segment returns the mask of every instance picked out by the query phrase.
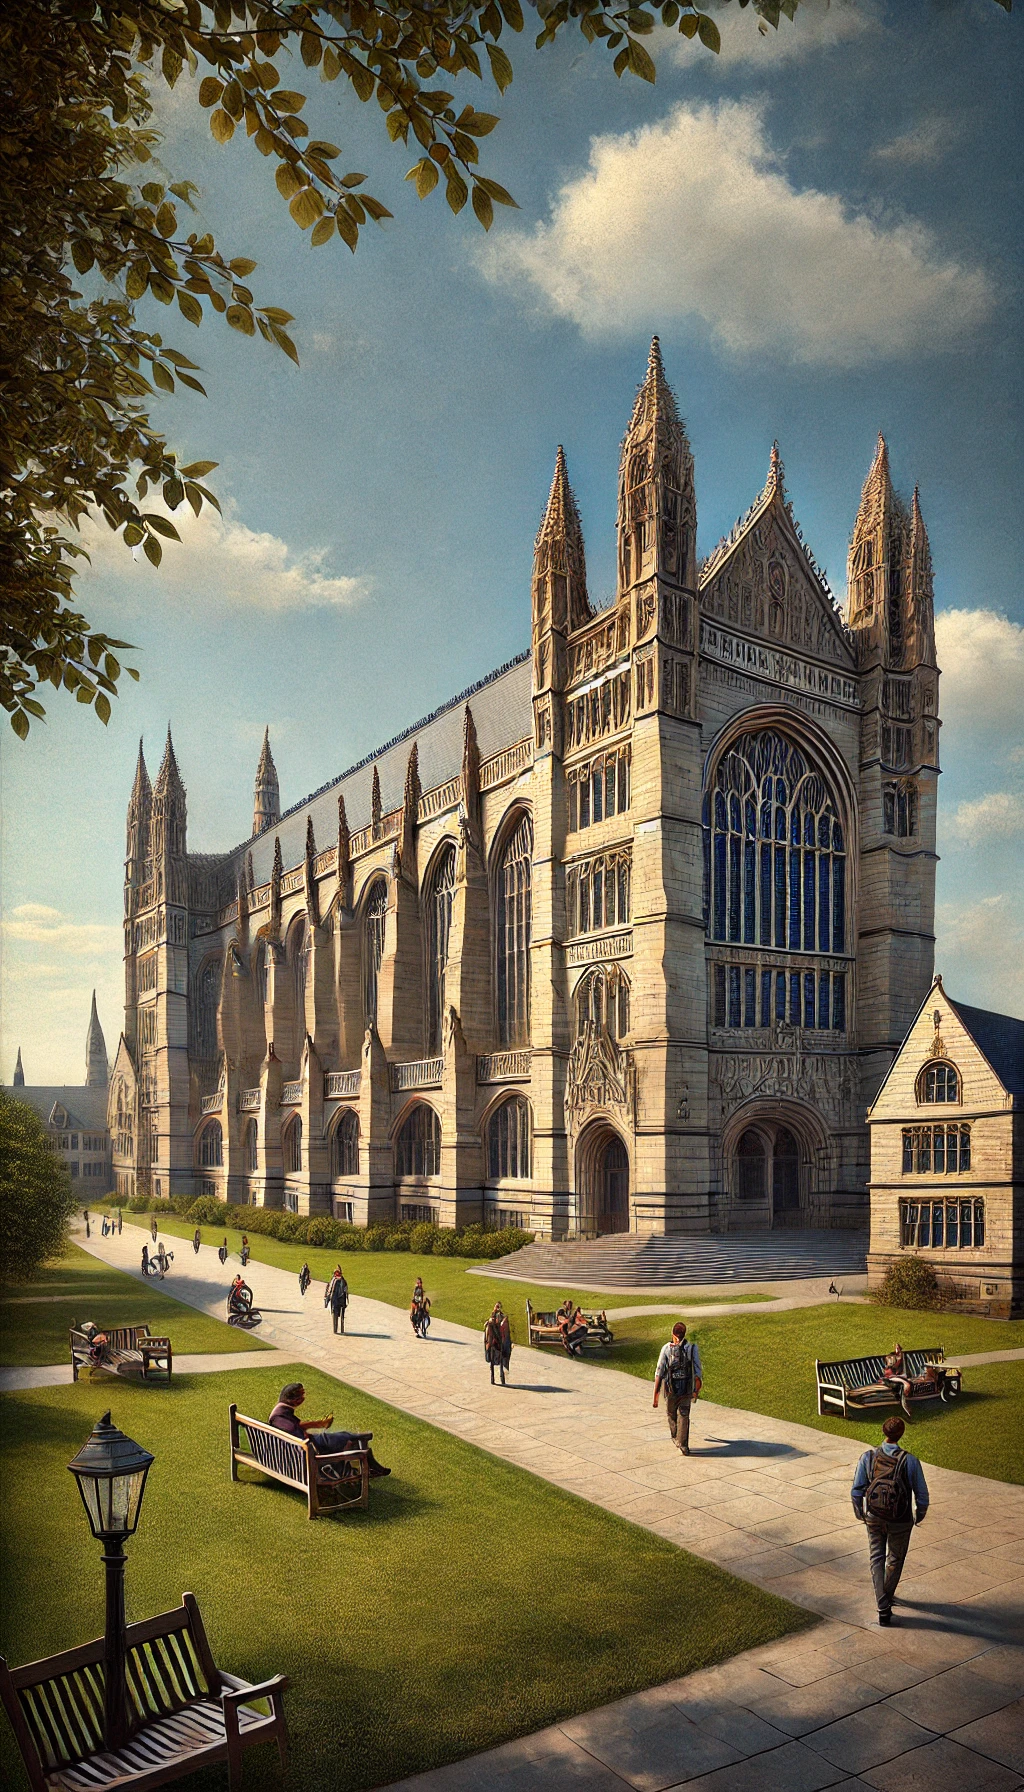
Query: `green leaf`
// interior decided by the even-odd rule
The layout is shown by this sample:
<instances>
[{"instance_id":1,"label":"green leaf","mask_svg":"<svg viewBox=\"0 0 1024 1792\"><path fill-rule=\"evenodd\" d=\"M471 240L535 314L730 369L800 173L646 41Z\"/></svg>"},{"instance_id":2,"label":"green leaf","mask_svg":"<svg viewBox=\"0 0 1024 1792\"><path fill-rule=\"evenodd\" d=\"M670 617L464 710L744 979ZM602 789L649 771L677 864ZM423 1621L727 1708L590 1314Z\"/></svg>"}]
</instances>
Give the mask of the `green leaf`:
<instances>
[{"instance_id":1,"label":"green leaf","mask_svg":"<svg viewBox=\"0 0 1024 1792\"><path fill-rule=\"evenodd\" d=\"M487 53L495 83L501 93L505 92L513 80L513 67L506 53L498 45L486 44Z\"/></svg>"},{"instance_id":2,"label":"green leaf","mask_svg":"<svg viewBox=\"0 0 1024 1792\"><path fill-rule=\"evenodd\" d=\"M11 728L22 741L27 738L30 726L28 718L22 709L18 709L11 717Z\"/></svg>"},{"instance_id":3,"label":"green leaf","mask_svg":"<svg viewBox=\"0 0 1024 1792\"><path fill-rule=\"evenodd\" d=\"M493 204L488 194L479 185L474 184L472 192L472 204L474 212L485 230L489 230L493 221Z\"/></svg>"},{"instance_id":4,"label":"green leaf","mask_svg":"<svg viewBox=\"0 0 1024 1792\"><path fill-rule=\"evenodd\" d=\"M391 218L393 215L382 203L368 195L363 195L362 200L363 207L374 221L380 221L385 218Z\"/></svg>"},{"instance_id":5,"label":"green leaf","mask_svg":"<svg viewBox=\"0 0 1024 1792\"><path fill-rule=\"evenodd\" d=\"M145 534L144 530L135 522L131 522L124 527L123 538L126 545L132 548L138 545L144 540Z\"/></svg>"},{"instance_id":6,"label":"green leaf","mask_svg":"<svg viewBox=\"0 0 1024 1792\"><path fill-rule=\"evenodd\" d=\"M455 168L450 163L446 171L447 190L446 194L447 202L454 213L458 214L464 206L468 197L468 189L465 182Z\"/></svg>"},{"instance_id":7,"label":"green leaf","mask_svg":"<svg viewBox=\"0 0 1024 1792\"><path fill-rule=\"evenodd\" d=\"M317 34L306 31L301 34L301 54L303 63L309 67L317 67L322 59L324 46L321 37Z\"/></svg>"},{"instance_id":8,"label":"green leaf","mask_svg":"<svg viewBox=\"0 0 1024 1792\"><path fill-rule=\"evenodd\" d=\"M174 389L174 378L170 371L163 363L157 361L152 364L152 372L155 383L161 390L173 393Z\"/></svg>"},{"instance_id":9,"label":"green leaf","mask_svg":"<svg viewBox=\"0 0 1024 1792\"><path fill-rule=\"evenodd\" d=\"M709 49L716 53L720 52L721 40L719 29L713 19L705 14L698 14L697 19L697 28L701 42Z\"/></svg>"},{"instance_id":10,"label":"green leaf","mask_svg":"<svg viewBox=\"0 0 1024 1792\"><path fill-rule=\"evenodd\" d=\"M165 239L173 235L177 226L176 212L174 207L166 202L160 206L156 216L157 229Z\"/></svg>"},{"instance_id":11,"label":"green leaf","mask_svg":"<svg viewBox=\"0 0 1024 1792\"><path fill-rule=\"evenodd\" d=\"M108 725L111 715L111 706L108 697L101 692L96 694L94 706L96 714L104 725Z\"/></svg>"},{"instance_id":12,"label":"green leaf","mask_svg":"<svg viewBox=\"0 0 1024 1792\"><path fill-rule=\"evenodd\" d=\"M84 275L94 266L94 253L88 242L84 239L78 239L72 245L71 252L74 265L78 272Z\"/></svg>"},{"instance_id":13,"label":"green leaf","mask_svg":"<svg viewBox=\"0 0 1024 1792\"><path fill-rule=\"evenodd\" d=\"M163 489L164 501L172 511L178 508L184 499L184 487L181 480L175 477L171 477L164 482Z\"/></svg>"},{"instance_id":14,"label":"green leaf","mask_svg":"<svg viewBox=\"0 0 1024 1792\"><path fill-rule=\"evenodd\" d=\"M293 315L278 307L265 306L260 308L263 314L271 323L282 324L294 321ZM211 467L216 465L219 463L211 463Z\"/></svg>"},{"instance_id":15,"label":"green leaf","mask_svg":"<svg viewBox=\"0 0 1024 1792\"><path fill-rule=\"evenodd\" d=\"M518 204L505 188L495 181L480 176L479 184L483 189L495 202L518 210Z\"/></svg>"},{"instance_id":16,"label":"green leaf","mask_svg":"<svg viewBox=\"0 0 1024 1792\"><path fill-rule=\"evenodd\" d=\"M125 288L128 299L134 301L141 297L147 289L149 276L148 265L144 262L135 262L129 270L126 277Z\"/></svg>"},{"instance_id":17,"label":"green leaf","mask_svg":"<svg viewBox=\"0 0 1024 1792\"><path fill-rule=\"evenodd\" d=\"M199 302L189 293L179 289L177 295L178 306L187 321L196 326L201 325L203 318L202 308Z\"/></svg>"},{"instance_id":18,"label":"green leaf","mask_svg":"<svg viewBox=\"0 0 1024 1792\"><path fill-rule=\"evenodd\" d=\"M422 158L408 174L405 179L414 179L418 197L422 200L433 191L438 182L438 170L434 163L428 158Z\"/></svg>"},{"instance_id":19,"label":"green leaf","mask_svg":"<svg viewBox=\"0 0 1024 1792\"><path fill-rule=\"evenodd\" d=\"M116 681L120 674L121 669L120 664L114 656L108 652L105 656L104 663L104 670L107 677L112 681Z\"/></svg>"},{"instance_id":20,"label":"green leaf","mask_svg":"<svg viewBox=\"0 0 1024 1792\"><path fill-rule=\"evenodd\" d=\"M690 40L696 35L698 27L696 15L690 13L684 13L679 22L679 32Z\"/></svg>"},{"instance_id":21,"label":"green leaf","mask_svg":"<svg viewBox=\"0 0 1024 1792\"><path fill-rule=\"evenodd\" d=\"M654 62L649 53L636 39L630 39L628 47L628 66L633 73L652 84L656 82L656 68Z\"/></svg>"},{"instance_id":22,"label":"green leaf","mask_svg":"<svg viewBox=\"0 0 1024 1792\"><path fill-rule=\"evenodd\" d=\"M295 364L299 366L299 358L293 342L279 326L271 325L272 332L275 340L278 344ZM219 511L220 507L216 500L211 495L207 493L208 501L212 502Z\"/></svg>"},{"instance_id":23,"label":"green leaf","mask_svg":"<svg viewBox=\"0 0 1024 1792\"><path fill-rule=\"evenodd\" d=\"M243 90L237 79L229 81L224 91L221 103L224 109L233 119L238 120L242 115L244 104Z\"/></svg>"},{"instance_id":24,"label":"green leaf","mask_svg":"<svg viewBox=\"0 0 1024 1792\"><path fill-rule=\"evenodd\" d=\"M499 0L501 12L507 24L516 32L522 31L524 24L523 14L518 0Z\"/></svg>"},{"instance_id":25,"label":"green leaf","mask_svg":"<svg viewBox=\"0 0 1024 1792\"><path fill-rule=\"evenodd\" d=\"M151 531L155 531L166 538L179 541L180 537L176 528L170 521L156 514L146 513L143 520L148 524Z\"/></svg>"},{"instance_id":26,"label":"green leaf","mask_svg":"<svg viewBox=\"0 0 1024 1792\"><path fill-rule=\"evenodd\" d=\"M165 190L161 183L147 182L142 186L141 191L143 197L149 205L159 205L163 199Z\"/></svg>"},{"instance_id":27,"label":"green leaf","mask_svg":"<svg viewBox=\"0 0 1024 1792\"><path fill-rule=\"evenodd\" d=\"M354 252L358 245L358 229L354 221L343 207L339 207L334 215L334 219L338 232L349 247Z\"/></svg>"},{"instance_id":28,"label":"green leaf","mask_svg":"<svg viewBox=\"0 0 1024 1792\"><path fill-rule=\"evenodd\" d=\"M193 479L203 478L216 468L220 463L208 461L196 461L185 466L180 469L182 477Z\"/></svg>"},{"instance_id":29,"label":"green leaf","mask_svg":"<svg viewBox=\"0 0 1024 1792\"><path fill-rule=\"evenodd\" d=\"M178 374L178 383L196 391L205 397L206 393L205 389L198 380L189 374L182 372Z\"/></svg>"},{"instance_id":30,"label":"green leaf","mask_svg":"<svg viewBox=\"0 0 1024 1792\"><path fill-rule=\"evenodd\" d=\"M365 181L367 177L363 173L352 172L342 177L340 184L344 189L351 189L357 187Z\"/></svg>"}]
</instances>

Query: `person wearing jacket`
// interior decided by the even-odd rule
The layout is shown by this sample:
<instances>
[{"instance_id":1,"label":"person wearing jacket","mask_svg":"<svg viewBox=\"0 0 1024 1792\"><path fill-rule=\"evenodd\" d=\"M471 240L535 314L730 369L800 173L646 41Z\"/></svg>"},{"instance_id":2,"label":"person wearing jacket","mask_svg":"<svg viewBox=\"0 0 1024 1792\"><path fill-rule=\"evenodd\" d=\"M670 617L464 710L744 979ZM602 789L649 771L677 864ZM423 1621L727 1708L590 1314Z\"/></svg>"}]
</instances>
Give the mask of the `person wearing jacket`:
<instances>
[{"instance_id":1,"label":"person wearing jacket","mask_svg":"<svg viewBox=\"0 0 1024 1792\"><path fill-rule=\"evenodd\" d=\"M499 1368L501 1386L506 1385L506 1373L509 1367L512 1347L510 1325L499 1301L495 1305L484 1327L484 1345L485 1359L490 1367L490 1378L493 1386L495 1381L495 1368Z\"/></svg>"},{"instance_id":2,"label":"person wearing jacket","mask_svg":"<svg viewBox=\"0 0 1024 1792\"><path fill-rule=\"evenodd\" d=\"M653 1405L657 1409L661 1387L665 1388L667 1418L672 1439L682 1454L689 1455L690 1414L692 1402L698 1398L702 1383L702 1367L698 1345L686 1342L687 1325L681 1321L674 1325L671 1339L662 1349L657 1362Z\"/></svg>"},{"instance_id":3,"label":"person wearing jacket","mask_svg":"<svg viewBox=\"0 0 1024 1792\"><path fill-rule=\"evenodd\" d=\"M880 1625L890 1627L895 1593L904 1567L913 1525L922 1523L927 1513L930 1495L919 1459L899 1447L906 1426L901 1418L893 1416L882 1422L883 1443L878 1449L867 1449L860 1458L851 1491L855 1517L867 1526L870 1567Z\"/></svg>"},{"instance_id":4,"label":"person wearing jacket","mask_svg":"<svg viewBox=\"0 0 1024 1792\"><path fill-rule=\"evenodd\" d=\"M349 1287L339 1265L333 1276L330 1292L330 1307L334 1334L345 1333L345 1319L349 1296Z\"/></svg>"}]
</instances>

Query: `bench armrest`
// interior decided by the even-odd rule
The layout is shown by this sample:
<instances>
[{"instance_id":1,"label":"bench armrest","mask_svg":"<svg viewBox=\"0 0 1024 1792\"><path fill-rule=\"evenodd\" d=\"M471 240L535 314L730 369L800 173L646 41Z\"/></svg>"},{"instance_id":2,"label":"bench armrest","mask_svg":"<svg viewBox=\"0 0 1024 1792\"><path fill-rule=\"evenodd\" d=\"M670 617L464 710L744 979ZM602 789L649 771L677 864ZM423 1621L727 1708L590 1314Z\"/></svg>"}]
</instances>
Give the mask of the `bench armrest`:
<instances>
[{"instance_id":1,"label":"bench armrest","mask_svg":"<svg viewBox=\"0 0 1024 1792\"><path fill-rule=\"evenodd\" d=\"M223 1684L219 1693L223 1706L236 1707L240 1704L246 1704L260 1698L269 1698L285 1689L289 1683L288 1676L280 1673L263 1682L253 1685L240 1680L235 1676L222 1672L221 1677L223 1682L231 1682L230 1686Z\"/></svg>"},{"instance_id":2,"label":"bench armrest","mask_svg":"<svg viewBox=\"0 0 1024 1792\"><path fill-rule=\"evenodd\" d=\"M164 1354L171 1348L171 1341L169 1337L147 1336L139 1339L138 1348L145 1354L151 1354L155 1353Z\"/></svg>"}]
</instances>

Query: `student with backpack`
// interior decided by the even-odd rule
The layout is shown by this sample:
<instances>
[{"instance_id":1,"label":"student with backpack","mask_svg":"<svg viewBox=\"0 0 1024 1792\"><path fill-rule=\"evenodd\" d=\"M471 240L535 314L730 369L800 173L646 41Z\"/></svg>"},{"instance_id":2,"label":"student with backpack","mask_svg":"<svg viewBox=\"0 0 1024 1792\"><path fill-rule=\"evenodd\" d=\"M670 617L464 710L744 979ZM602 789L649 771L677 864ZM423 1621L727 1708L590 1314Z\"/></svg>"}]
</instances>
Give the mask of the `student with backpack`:
<instances>
[{"instance_id":1,"label":"student with backpack","mask_svg":"<svg viewBox=\"0 0 1024 1792\"><path fill-rule=\"evenodd\" d=\"M691 1404L698 1397L702 1383L702 1368L698 1345L686 1342L687 1325L681 1321L673 1326L672 1338L662 1349L657 1364L653 1405L657 1409L661 1387L665 1386L667 1418L672 1439L683 1455L689 1455L689 1436Z\"/></svg>"},{"instance_id":2,"label":"student with backpack","mask_svg":"<svg viewBox=\"0 0 1024 1792\"><path fill-rule=\"evenodd\" d=\"M867 1526L870 1564L880 1626L891 1626L894 1595L902 1573L914 1524L921 1524L928 1510L929 1496L922 1466L916 1457L899 1446L905 1427L903 1418L889 1417L882 1424L883 1442L880 1448L866 1450L859 1461L851 1491L855 1516Z\"/></svg>"}]
</instances>

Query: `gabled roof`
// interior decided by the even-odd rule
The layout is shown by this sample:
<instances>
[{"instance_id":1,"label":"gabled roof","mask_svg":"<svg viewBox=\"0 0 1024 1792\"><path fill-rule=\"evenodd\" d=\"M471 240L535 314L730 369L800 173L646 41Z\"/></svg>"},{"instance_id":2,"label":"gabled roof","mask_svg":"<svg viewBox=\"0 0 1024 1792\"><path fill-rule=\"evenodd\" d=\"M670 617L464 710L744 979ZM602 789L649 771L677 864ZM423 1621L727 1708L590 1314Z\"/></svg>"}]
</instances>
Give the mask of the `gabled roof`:
<instances>
[{"instance_id":1,"label":"gabled roof","mask_svg":"<svg viewBox=\"0 0 1024 1792\"><path fill-rule=\"evenodd\" d=\"M1007 1092L1016 1096L1024 1096L1024 1020L962 1004L947 995L947 999Z\"/></svg>"},{"instance_id":2,"label":"gabled roof","mask_svg":"<svg viewBox=\"0 0 1024 1792\"><path fill-rule=\"evenodd\" d=\"M34 1110L45 1125L50 1125L54 1108L58 1105L67 1113L67 1129L98 1131L107 1129L107 1105L108 1091L106 1086L84 1086L25 1086L17 1090L17 1098Z\"/></svg>"}]
</instances>

